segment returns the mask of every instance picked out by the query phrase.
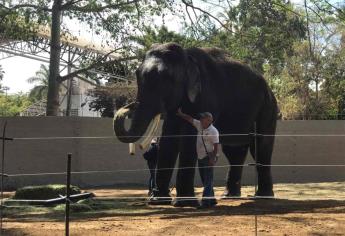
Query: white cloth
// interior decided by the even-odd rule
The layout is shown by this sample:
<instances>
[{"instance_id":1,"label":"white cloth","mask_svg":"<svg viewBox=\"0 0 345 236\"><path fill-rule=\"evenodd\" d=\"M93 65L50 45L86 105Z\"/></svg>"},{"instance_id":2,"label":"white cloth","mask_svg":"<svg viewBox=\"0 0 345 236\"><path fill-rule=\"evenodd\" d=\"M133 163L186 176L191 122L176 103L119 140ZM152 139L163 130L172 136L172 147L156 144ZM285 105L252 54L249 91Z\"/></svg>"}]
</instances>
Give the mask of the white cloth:
<instances>
[{"instance_id":1,"label":"white cloth","mask_svg":"<svg viewBox=\"0 0 345 236\"><path fill-rule=\"evenodd\" d=\"M199 120L193 119L193 124L196 129L197 129L198 133L196 145L197 154L199 159L201 159L207 156L207 154L205 148L206 145L207 152L209 153L213 152L214 146L214 144L219 143L219 133L217 129L211 124L208 128L204 129L203 129ZM205 145L203 143L203 139L205 144Z\"/></svg>"}]
</instances>

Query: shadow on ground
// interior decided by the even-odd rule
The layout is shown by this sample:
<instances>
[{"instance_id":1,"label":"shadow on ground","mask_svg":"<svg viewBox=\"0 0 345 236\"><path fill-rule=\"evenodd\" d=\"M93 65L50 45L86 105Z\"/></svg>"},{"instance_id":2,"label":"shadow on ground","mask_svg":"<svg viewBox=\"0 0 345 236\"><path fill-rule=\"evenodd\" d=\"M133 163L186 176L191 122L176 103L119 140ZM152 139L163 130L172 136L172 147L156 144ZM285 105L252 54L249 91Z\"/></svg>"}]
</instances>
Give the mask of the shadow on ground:
<instances>
[{"instance_id":1,"label":"shadow on ground","mask_svg":"<svg viewBox=\"0 0 345 236\"><path fill-rule=\"evenodd\" d=\"M193 208L177 208L170 206L149 206L143 203L145 202L128 201L116 199L108 199L105 201L99 202L99 204L107 204L107 207L101 208L97 210L71 212L71 219L79 221L88 220L93 218L112 217L138 217L149 216L158 217L162 219L167 219L190 218L201 216L227 216L232 215L243 216L266 215L281 215L289 213L294 213L341 214L345 214L345 201L333 200L295 200L279 199L233 200L226 200L220 201L218 205L213 208L200 210ZM53 221L64 221L64 211L50 211L42 207L42 211L36 208L33 212L25 212L21 211L15 212L8 212L5 216L7 221L20 222Z\"/></svg>"}]
</instances>

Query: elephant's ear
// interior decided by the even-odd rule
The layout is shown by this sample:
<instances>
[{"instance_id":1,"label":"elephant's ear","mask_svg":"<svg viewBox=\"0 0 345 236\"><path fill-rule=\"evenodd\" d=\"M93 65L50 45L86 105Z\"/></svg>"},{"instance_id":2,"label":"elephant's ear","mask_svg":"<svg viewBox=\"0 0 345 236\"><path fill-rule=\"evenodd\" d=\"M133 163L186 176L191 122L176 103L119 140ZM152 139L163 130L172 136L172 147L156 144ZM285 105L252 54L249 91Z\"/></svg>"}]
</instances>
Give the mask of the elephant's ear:
<instances>
[{"instance_id":1,"label":"elephant's ear","mask_svg":"<svg viewBox=\"0 0 345 236\"><path fill-rule=\"evenodd\" d=\"M201 92L201 84L200 73L199 68L196 61L192 56L188 56L187 71L187 92L189 100L193 103L195 102L197 97Z\"/></svg>"}]
</instances>

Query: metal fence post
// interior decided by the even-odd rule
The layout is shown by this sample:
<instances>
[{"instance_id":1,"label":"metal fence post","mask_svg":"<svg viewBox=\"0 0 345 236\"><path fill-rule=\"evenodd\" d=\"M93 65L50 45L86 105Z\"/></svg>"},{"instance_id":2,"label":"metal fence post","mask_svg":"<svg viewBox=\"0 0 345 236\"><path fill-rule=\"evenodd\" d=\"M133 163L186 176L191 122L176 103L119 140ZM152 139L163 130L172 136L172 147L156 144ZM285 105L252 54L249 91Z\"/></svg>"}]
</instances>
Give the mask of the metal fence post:
<instances>
[{"instance_id":1,"label":"metal fence post","mask_svg":"<svg viewBox=\"0 0 345 236\"><path fill-rule=\"evenodd\" d=\"M67 160L67 164L66 181L66 191L65 208L65 235L68 236L69 236L69 228L70 204L70 189L71 171L71 160L72 154L70 153L68 153Z\"/></svg>"},{"instance_id":2,"label":"metal fence post","mask_svg":"<svg viewBox=\"0 0 345 236\"><path fill-rule=\"evenodd\" d=\"M257 125L255 121L254 123L254 151L255 171L255 195L253 196L256 196L258 180L257 159ZM255 210L255 235L257 236L257 215Z\"/></svg>"},{"instance_id":3,"label":"metal fence post","mask_svg":"<svg viewBox=\"0 0 345 236\"><path fill-rule=\"evenodd\" d=\"M0 214L0 235L2 235L3 231L3 189L4 177L6 176L4 172L5 158L5 148L6 140L14 140L10 138L6 138L6 133L7 121L4 122L2 137L0 139L2 139L2 152L1 169L1 197Z\"/></svg>"}]
</instances>

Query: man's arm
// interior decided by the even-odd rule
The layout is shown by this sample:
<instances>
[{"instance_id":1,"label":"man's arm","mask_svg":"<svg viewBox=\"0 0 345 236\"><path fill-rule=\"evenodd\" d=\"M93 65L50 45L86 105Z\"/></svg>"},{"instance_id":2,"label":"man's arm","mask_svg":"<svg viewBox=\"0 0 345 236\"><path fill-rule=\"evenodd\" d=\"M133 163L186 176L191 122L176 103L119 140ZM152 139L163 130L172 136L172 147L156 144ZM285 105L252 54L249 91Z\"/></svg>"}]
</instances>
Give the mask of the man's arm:
<instances>
[{"instance_id":1,"label":"man's arm","mask_svg":"<svg viewBox=\"0 0 345 236\"><path fill-rule=\"evenodd\" d=\"M219 134L218 130L214 130L216 131L214 132L212 137L213 145L213 155L216 156L217 156L218 152L219 140Z\"/></svg>"},{"instance_id":2,"label":"man's arm","mask_svg":"<svg viewBox=\"0 0 345 236\"><path fill-rule=\"evenodd\" d=\"M178 116L192 124L193 124L193 119L194 121L193 117L189 116L191 115L186 114L181 111L181 108L179 108L177 112L177 114Z\"/></svg>"}]
</instances>

